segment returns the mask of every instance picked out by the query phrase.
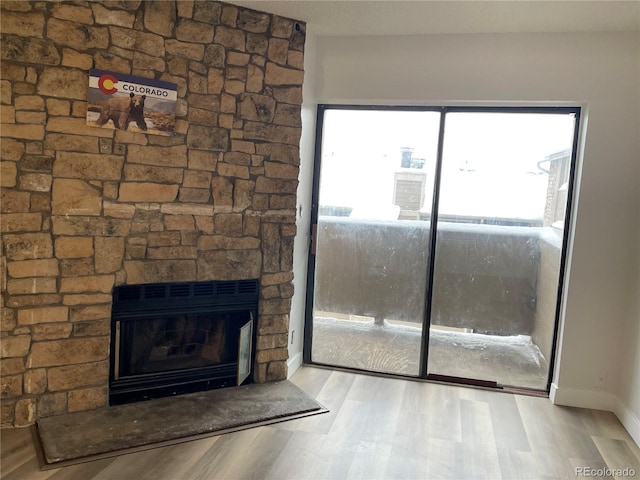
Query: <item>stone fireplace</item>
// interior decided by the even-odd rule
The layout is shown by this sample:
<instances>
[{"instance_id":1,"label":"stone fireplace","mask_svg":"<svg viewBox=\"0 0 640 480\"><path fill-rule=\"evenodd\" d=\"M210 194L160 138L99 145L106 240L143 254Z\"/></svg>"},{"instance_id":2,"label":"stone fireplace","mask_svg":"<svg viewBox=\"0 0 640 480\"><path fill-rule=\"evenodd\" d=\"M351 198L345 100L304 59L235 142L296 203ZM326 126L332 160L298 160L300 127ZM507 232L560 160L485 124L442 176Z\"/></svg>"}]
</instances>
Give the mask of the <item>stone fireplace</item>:
<instances>
[{"instance_id":1,"label":"stone fireplace","mask_svg":"<svg viewBox=\"0 0 640 480\"><path fill-rule=\"evenodd\" d=\"M301 22L213 1L187 0L174 1L106 0L91 2L3 1L1 58L2 116L2 262L2 425L28 425L41 417L104 407L108 404L114 288L143 285L255 281L257 286L251 373L253 382L279 380L287 377L289 315L293 290L293 242L295 236L305 28ZM176 133L173 138L86 126L88 73L91 68L157 79L178 84ZM171 342L147 345L147 362L159 361ZM182 349L212 347L216 340L194 334ZM170 340L176 318L148 328L165 331L160 337ZM210 322L196 315L183 320L196 330ZM225 328L241 328L244 318L228 318Z\"/></svg>"}]
</instances>

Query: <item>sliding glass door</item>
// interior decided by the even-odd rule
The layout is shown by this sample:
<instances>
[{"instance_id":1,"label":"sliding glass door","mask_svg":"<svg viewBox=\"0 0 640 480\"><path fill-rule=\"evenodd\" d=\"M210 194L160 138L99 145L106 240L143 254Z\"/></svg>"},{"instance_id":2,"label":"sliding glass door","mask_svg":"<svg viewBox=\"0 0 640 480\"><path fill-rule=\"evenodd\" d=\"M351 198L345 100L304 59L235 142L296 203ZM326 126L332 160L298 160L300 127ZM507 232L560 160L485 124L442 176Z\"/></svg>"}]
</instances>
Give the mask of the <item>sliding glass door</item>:
<instances>
[{"instance_id":1,"label":"sliding glass door","mask_svg":"<svg viewBox=\"0 0 640 480\"><path fill-rule=\"evenodd\" d=\"M319 106L312 239L309 268L305 362L418 377L546 390L552 360L571 194L578 108L483 109L454 107L420 108Z\"/></svg>"},{"instance_id":2,"label":"sliding glass door","mask_svg":"<svg viewBox=\"0 0 640 480\"><path fill-rule=\"evenodd\" d=\"M570 114L477 111L454 111L447 113L439 194L429 339L428 371L433 376L457 377L511 386L544 390L547 386L555 321L569 171L574 130L574 116Z\"/></svg>"},{"instance_id":3,"label":"sliding glass door","mask_svg":"<svg viewBox=\"0 0 640 480\"><path fill-rule=\"evenodd\" d=\"M330 109L324 112L321 151L322 160L317 193L317 226L314 234L315 264L313 291L311 362L373 371L418 376L425 316L430 238L429 224L421 219L430 212L434 181L440 114L432 111Z\"/></svg>"}]
</instances>

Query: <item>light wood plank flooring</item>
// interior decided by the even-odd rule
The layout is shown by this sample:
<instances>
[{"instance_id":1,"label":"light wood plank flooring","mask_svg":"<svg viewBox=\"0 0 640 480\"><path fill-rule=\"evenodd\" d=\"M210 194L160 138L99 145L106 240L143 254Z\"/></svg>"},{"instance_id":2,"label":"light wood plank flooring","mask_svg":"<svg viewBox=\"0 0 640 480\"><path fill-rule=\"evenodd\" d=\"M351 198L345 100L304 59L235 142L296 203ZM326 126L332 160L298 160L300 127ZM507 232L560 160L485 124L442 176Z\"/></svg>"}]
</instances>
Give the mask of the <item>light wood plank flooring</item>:
<instances>
[{"instance_id":1,"label":"light wood plank flooring","mask_svg":"<svg viewBox=\"0 0 640 480\"><path fill-rule=\"evenodd\" d=\"M577 478L575 469L633 468L640 479L640 451L613 413L553 406L548 399L454 386L387 378L302 366L291 380L330 409L330 413L210 438L47 471L39 471L29 429L2 429L2 479L98 480L295 479L534 479Z\"/></svg>"}]
</instances>

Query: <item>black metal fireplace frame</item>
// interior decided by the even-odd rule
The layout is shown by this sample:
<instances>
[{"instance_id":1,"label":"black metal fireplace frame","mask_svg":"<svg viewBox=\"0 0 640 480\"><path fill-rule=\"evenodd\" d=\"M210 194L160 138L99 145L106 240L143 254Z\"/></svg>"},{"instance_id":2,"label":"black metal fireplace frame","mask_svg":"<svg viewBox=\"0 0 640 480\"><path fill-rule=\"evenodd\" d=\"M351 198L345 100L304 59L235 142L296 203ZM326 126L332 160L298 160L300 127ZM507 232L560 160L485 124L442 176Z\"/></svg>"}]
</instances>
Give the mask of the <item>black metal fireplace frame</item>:
<instances>
[{"instance_id":1,"label":"black metal fireplace frame","mask_svg":"<svg viewBox=\"0 0 640 480\"><path fill-rule=\"evenodd\" d=\"M251 366L255 363L259 290L259 279L245 280L147 284L119 286L114 289L111 322L111 346L109 388L109 404L114 405L179 394L237 385L237 363L229 363L190 370L185 370L121 377L117 374L119 350L119 331L117 327L120 323L135 320L152 319L160 315L183 314L187 315L248 312L254 323L251 341ZM251 383L253 379L253 371L243 383Z\"/></svg>"}]
</instances>

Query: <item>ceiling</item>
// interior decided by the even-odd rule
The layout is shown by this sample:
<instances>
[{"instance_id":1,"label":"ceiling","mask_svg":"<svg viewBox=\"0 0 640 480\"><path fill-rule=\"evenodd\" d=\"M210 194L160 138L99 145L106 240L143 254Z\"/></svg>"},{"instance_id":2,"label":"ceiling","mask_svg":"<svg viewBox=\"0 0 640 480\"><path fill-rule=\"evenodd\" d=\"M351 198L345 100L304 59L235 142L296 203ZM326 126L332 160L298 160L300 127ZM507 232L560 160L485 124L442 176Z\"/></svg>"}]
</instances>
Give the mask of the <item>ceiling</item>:
<instances>
[{"instance_id":1,"label":"ceiling","mask_svg":"<svg viewBox=\"0 0 640 480\"><path fill-rule=\"evenodd\" d=\"M355 0L227 0L230 3L306 22L309 31L321 36L362 35L462 34L471 33L562 32L640 31L640 0L618 1L603 1L581 0L559 1L533 0L487 1L482 0L466 1Z\"/></svg>"}]
</instances>

